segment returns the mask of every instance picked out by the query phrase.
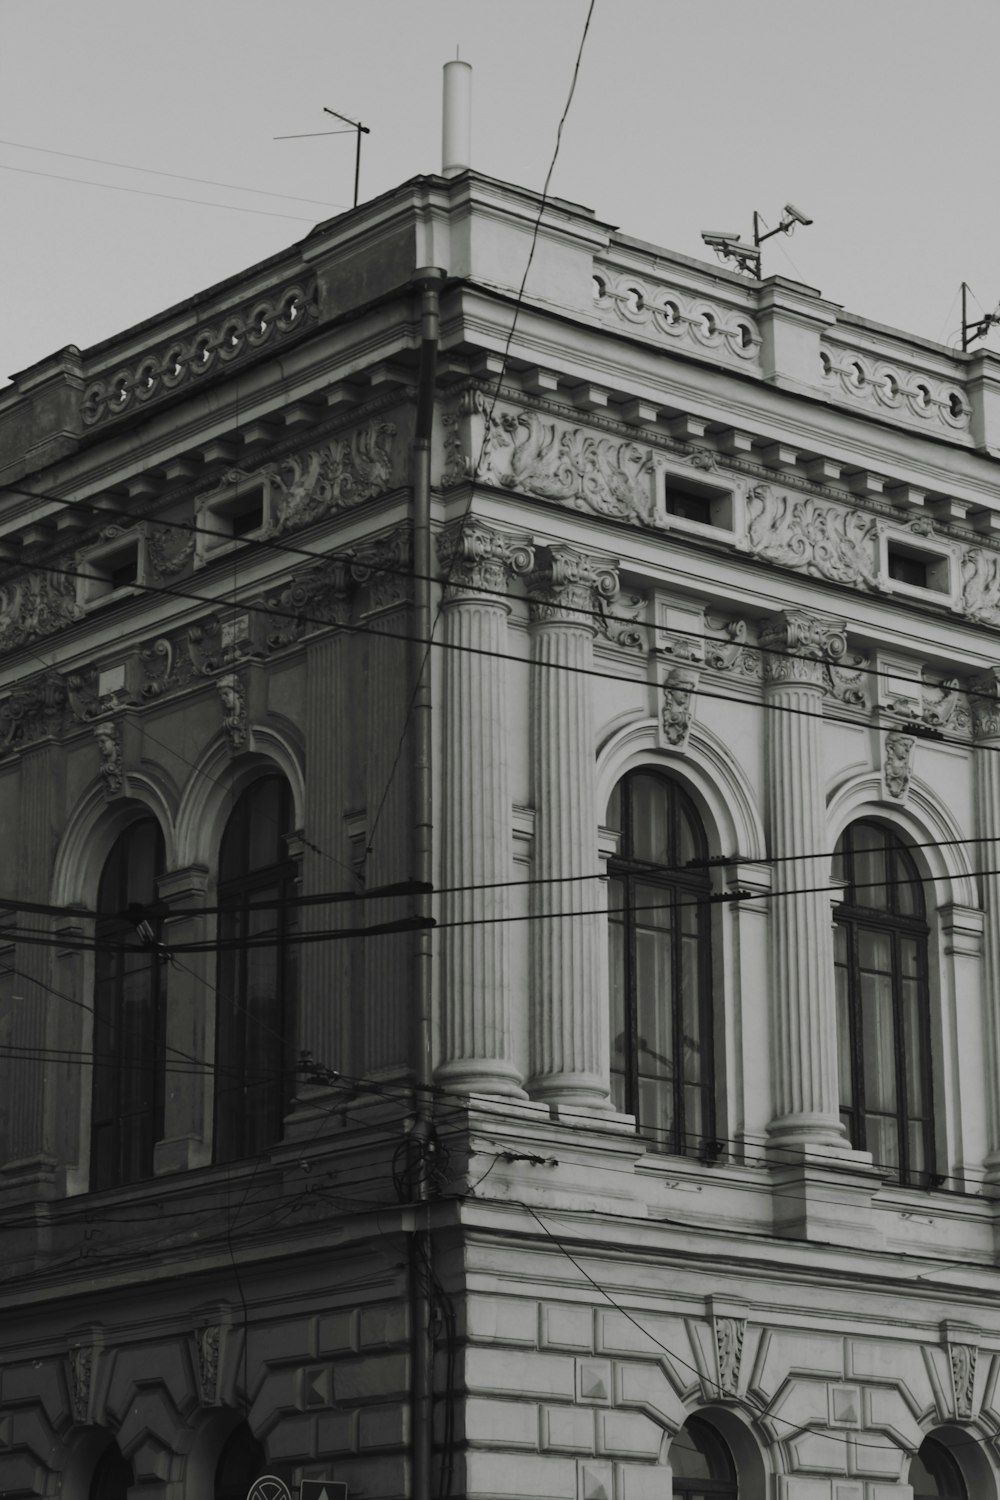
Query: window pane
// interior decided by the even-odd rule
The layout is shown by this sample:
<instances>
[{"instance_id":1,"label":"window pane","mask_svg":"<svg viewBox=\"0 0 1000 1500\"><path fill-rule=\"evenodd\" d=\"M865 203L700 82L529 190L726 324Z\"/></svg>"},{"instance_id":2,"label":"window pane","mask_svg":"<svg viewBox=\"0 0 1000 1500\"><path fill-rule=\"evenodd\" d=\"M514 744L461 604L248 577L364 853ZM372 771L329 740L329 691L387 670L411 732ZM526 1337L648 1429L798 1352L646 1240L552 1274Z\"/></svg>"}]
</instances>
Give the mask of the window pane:
<instances>
[{"instance_id":1,"label":"window pane","mask_svg":"<svg viewBox=\"0 0 1000 1500\"><path fill-rule=\"evenodd\" d=\"M633 776L629 782L632 814L632 846L629 852L635 858L652 863L667 864L671 863L668 845L668 796L663 782L651 776Z\"/></svg>"},{"instance_id":2,"label":"window pane","mask_svg":"<svg viewBox=\"0 0 1000 1500\"><path fill-rule=\"evenodd\" d=\"M907 1136L909 1181L919 1183L923 1183L928 1166L926 1151L926 1135L924 1121L911 1119L908 1123Z\"/></svg>"},{"instance_id":3,"label":"window pane","mask_svg":"<svg viewBox=\"0 0 1000 1500\"><path fill-rule=\"evenodd\" d=\"M884 974L892 974L892 959L891 940L888 932L868 929L861 927L858 933L858 943L859 961L862 971L872 971Z\"/></svg>"},{"instance_id":4,"label":"window pane","mask_svg":"<svg viewBox=\"0 0 1000 1500\"><path fill-rule=\"evenodd\" d=\"M845 961L840 959L835 966L838 1056L839 1096L841 1108L851 1109L854 1101L853 1069L848 982L848 973ZM839 924L835 930L835 950L838 955L846 950L847 933Z\"/></svg>"},{"instance_id":5,"label":"window pane","mask_svg":"<svg viewBox=\"0 0 1000 1500\"><path fill-rule=\"evenodd\" d=\"M854 866L854 899L860 907L883 909L888 907L886 844L886 833L876 825L860 823L853 826Z\"/></svg>"},{"instance_id":6,"label":"window pane","mask_svg":"<svg viewBox=\"0 0 1000 1500\"><path fill-rule=\"evenodd\" d=\"M892 1175L898 1177L900 1165L899 1136L898 1127L895 1117L866 1114L865 1121L866 1149L872 1154L874 1165L885 1169Z\"/></svg>"},{"instance_id":7,"label":"window pane","mask_svg":"<svg viewBox=\"0 0 1000 1500\"><path fill-rule=\"evenodd\" d=\"M866 1109L892 1111L896 1110L896 1080L891 979L887 976L861 973L861 1035Z\"/></svg>"}]
</instances>

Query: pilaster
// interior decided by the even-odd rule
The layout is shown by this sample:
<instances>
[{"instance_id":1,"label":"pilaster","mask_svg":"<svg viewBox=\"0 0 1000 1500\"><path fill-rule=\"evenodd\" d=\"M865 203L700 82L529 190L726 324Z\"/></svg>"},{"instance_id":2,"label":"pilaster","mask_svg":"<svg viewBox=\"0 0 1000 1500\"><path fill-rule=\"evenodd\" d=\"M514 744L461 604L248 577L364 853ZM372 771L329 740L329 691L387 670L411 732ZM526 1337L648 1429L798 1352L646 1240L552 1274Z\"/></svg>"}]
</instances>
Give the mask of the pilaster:
<instances>
[{"instance_id":1,"label":"pilaster","mask_svg":"<svg viewBox=\"0 0 1000 1500\"><path fill-rule=\"evenodd\" d=\"M443 849L442 854L442 1060L436 1080L457 1092L525 1096L512 1055L508 925L512 811L507 757L507 606L504 597L510 578L529 572L534 554L526 539L505 536L473 520L448 527L439 537L438 550L446 581L443 605L444 651Z\"/></svg>"},{"instance_id":2,"label":"pilaster","mask_svg":"<svg viewBox=\"0 0 1000 1500\"><path fill-rule=\"evenodd\" d=\"M211 1126L214 1096L212 1066L215 1050L215 955L209 952L188 953L182 967L165 963L162 978L165 1022L164 1045L165 1082L164 1099L164 1135L154 1148L154 1174L162 1175L206 1165L211 1160L212 1138ZM166 907L162 938L168 953L174 945L198 944L211 940L208 917L197 912L206 904L209 874L204 866L195 865L165 873L158 880L158 897Z\"/></svg>"},{"instance_id":3,"label":"pilaster","mask_svg":"<svg viewBox=\"0 0 1000 1500\"><path fill-rule=\"evenodd\" d=\"M829 916L827 844L822 739L822 717L828 665L842 658L847 648L843 622L797 610L776 615L763 626L767 761L767 797L771 856L778 862L771 916L772 1063L774 1116L769 1126L770 1145L783 1155L845 1153L850 1149L839 1119L833 944Z\"/></svg>"},{"instance_id":4,"label":"pilaster","mask_svg":"<svg viewBox=\"0 0 1000 1500\"><path fill-rule=\"evenodd\" d=\"M1000 668L994 668L971 681L975 743L974 761L976 825L981 841L975 846L979 862L984 924L982 950L983 966L982 1003L986 1111L986 1132L985 1181L995 1193L1000 1191L1000 1004L996 1003L1000 993L1000 876L997 872L996 840L1000 839Z\"/></svg>"},{"instance_id":5,"label":"pilaster","mask_svg":"<svg viewBox=\"0 0 1000 1500\"><path fill-rule=\"evenodd\" d=\"M615 567L608 560L559 545L544 549L529 583L532 632L530 755L535 824L531 925L531 1075L528 1089L534 1098L603 1110L609 1109L608 1027L603 1001L606 979L598 972L600 884L597 878L598 844L590 670L598 599L610 600L619 592Z\"/></svg>"}]
</instances>

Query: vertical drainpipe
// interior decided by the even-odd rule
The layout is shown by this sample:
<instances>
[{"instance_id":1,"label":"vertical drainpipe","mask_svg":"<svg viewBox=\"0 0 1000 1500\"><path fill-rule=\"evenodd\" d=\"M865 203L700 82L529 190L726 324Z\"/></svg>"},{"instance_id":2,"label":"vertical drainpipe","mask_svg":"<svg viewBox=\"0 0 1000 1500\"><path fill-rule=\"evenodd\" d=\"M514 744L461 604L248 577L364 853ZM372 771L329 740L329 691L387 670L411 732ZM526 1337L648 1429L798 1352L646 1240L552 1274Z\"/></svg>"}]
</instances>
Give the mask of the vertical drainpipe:
<instances>
[{"instance_id":1,"label":"vertical drainpipe","mask_svg":"<svg viewBox=\"0 0 1000 1500\"><path fill-rule=\"evenodd\" d=\"M431 1460L433 1440L433 1354L431 1342L431 1291L427 1274L431 1261L428 1200L427 1153L431 1139L433 1055L432 1042L432 899L429 890L433 879L432 692L430 639L432 631L431 457L439 328L439 292L447 274L439 268L427 267L415 271L411 285L421 293L421 337L413 459L413 554L414 592L412 657L414 685L412 721L413 737L413 879L429 891L417 895L416 916L422 920L414 935L412 1002L415 1095L413 1137L415 1220L411 1246L410 1295L413 1349L412 1368L412 1500L431 1500Z\"/></svg>"}]
</instances>

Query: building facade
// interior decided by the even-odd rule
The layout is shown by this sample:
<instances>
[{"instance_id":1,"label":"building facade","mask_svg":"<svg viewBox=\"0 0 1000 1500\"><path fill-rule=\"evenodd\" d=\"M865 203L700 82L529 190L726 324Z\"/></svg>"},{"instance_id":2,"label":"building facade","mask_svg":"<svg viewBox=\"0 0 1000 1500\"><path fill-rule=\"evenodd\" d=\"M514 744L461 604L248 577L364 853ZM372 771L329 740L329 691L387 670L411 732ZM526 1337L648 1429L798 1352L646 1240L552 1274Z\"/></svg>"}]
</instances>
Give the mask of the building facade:
<instances>
[{"instance_id":1,"label":"building facade","mask_svg":"<svg viewBox=\"0 0 1000 1500\"><path fill-rule=\"evenodd\" d=\"M353 1497L641 1500L673 1495L815 1500L1000 1495L1000 1341L996 1215L1000 1142L1000 360L932 345L850 315L809 287L774 276L758 283L630 238L581 208L464 171L414 181L323 226L288 251L92 350L63 349L0 392L0 826L9 856L0 901L0 1490L70 1500L197 1500L244 1495L256 1476L344 1481ZM432 642L415 626L414 500L431 411ZM419 804L418 673L430 684L432 819ZM427 297L440 309L436 373L425 359ZM429 946L431 991L421 1010L413 956ZM434 896L416 879L419 838L430 839Z\"/></svg>"}]
</instances>

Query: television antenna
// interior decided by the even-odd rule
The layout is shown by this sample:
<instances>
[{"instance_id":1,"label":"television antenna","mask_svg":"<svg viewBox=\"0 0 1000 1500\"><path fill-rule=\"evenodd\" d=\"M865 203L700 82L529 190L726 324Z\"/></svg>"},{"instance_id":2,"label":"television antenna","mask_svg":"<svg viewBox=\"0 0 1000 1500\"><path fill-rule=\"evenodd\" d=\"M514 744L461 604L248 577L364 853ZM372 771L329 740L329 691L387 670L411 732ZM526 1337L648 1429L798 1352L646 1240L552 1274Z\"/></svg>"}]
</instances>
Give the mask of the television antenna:
<instances>
[{"instance_id":1,"label":"television antenna","mask_svg":"<svg viewBox=\"0 0 1000 1500\"><path fill-rule=\"evenodd\" d=\"M765 229L763 220L756 209L753 214L753 242L740 240L739 231L702 231L701 237L705 244L714 250L720 260L733 260L738 271L746 273L759 281L761 274L761 245L767 240L779 233L791 235L797 225L809 226L814 222L794 205L790 203L785 205L781 219L774 229Z\"/></svg>"},{"instance_id":2,"label":"television antenna","mask_svg":"<svg viewBox=\"0 0 1000 1500\"><path fill-rule=\"evenodd\" d=\"M967 352L970 345L978 339L986 336L991 327L1000 325L1000 303L995 310L977 320L969 321L967 304L970 289L964 280L961 285L962 352Z\"/></svg>"},{"instance_id":3,"label":"television antenna","mask_svg":"<svg viewBox=\"0 0 1000 1500\"><path fill-rule=\"evenodd\" d=\"M312 138L322 136L333 136L356 133L356 141L354 191L353 207L357 208L359 193L360 165L361 155L361 136L370 133L370 128L325 106L322 111L350 126L350 130L333 130L318 132L307 132L276 136L271 139L278 140Z\"/></svg>"}]
</instances>

